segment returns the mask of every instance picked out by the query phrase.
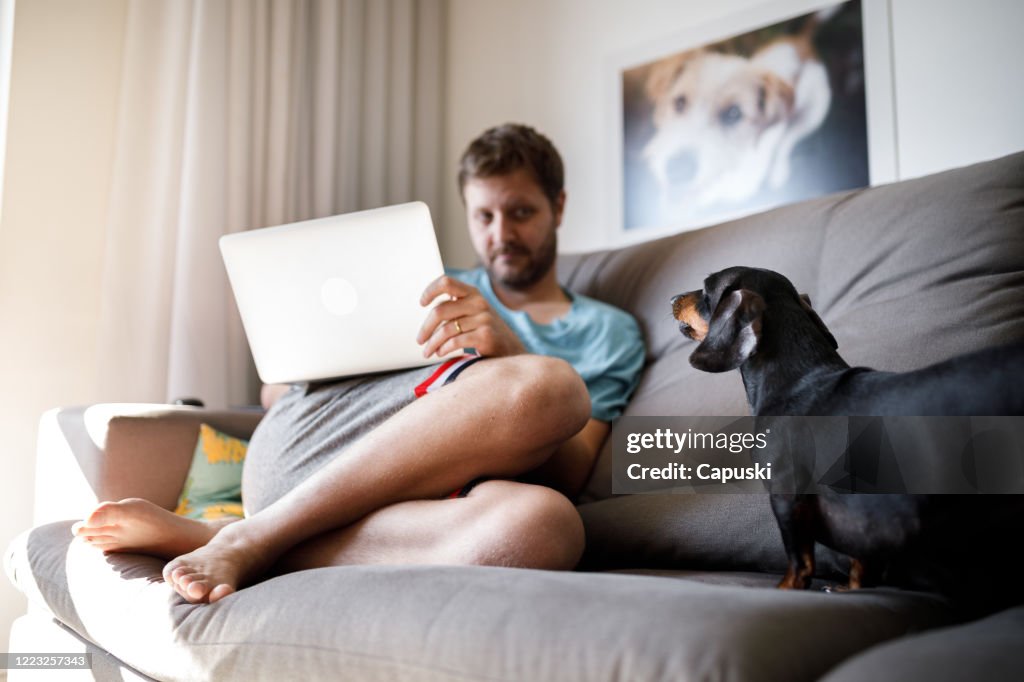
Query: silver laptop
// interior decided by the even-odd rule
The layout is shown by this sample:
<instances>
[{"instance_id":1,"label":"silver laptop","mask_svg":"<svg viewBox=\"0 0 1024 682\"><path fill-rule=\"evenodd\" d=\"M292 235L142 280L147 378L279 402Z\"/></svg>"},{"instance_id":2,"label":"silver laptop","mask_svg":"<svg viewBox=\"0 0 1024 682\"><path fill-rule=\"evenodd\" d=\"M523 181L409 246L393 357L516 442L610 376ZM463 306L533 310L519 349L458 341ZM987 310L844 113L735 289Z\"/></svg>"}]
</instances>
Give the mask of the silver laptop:
<instances>
[{"instance_id":1,"label":"silver laptop","mask_svg":"<svg viewBox=\"0 0 1024 682\"><path fill-rule=\"evenodd\" d=\"M418 303L425 286L444 272L428 207L420 201L406 204L226 235L218 241L260 379L269 384L324 380L360 374L416 367L438 362L438 358L425 359L415 338L430 309Z\"/></svg>"}]
</instances>

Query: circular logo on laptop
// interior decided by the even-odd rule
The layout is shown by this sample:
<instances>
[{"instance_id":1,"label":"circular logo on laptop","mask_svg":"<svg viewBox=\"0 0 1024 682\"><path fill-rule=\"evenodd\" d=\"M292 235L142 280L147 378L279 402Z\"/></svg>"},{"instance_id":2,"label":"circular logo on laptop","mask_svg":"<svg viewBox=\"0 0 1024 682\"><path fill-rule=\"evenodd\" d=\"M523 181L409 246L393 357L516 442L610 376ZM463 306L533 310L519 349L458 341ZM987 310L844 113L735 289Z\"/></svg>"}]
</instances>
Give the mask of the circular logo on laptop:
<instances>
[{"instance_id":1,"label":"circular logo on laptop","mask_svg":"<svg viewBox=\"0 0 1024 682\"><path fill-rule=\"evenodd\" d=\"M321 299L324 306L332 315L343 316L351 314L358 306L358 295L356 289L348 280L338 277L333 277L326 280L321 288Z\"/></svg>"}]
</instances>

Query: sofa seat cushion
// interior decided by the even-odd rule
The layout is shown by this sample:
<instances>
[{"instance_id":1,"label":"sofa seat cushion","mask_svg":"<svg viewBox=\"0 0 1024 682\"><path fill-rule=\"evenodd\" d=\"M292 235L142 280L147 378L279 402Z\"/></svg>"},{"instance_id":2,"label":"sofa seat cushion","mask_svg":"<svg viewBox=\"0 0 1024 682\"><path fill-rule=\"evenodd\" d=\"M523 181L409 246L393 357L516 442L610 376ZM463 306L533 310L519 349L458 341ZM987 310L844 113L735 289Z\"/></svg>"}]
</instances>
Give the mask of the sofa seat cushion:
<instances>
[{"instance_id":1,"label":"sofa seat cushion","mask_svg":"<svg viewBox=\"0 0 1024 682\"><path fill-rule=\"evenodd\" d=\"M963 680L983 679L987 682L1019 682L1024 674L1024 606L1020 606L978 621L954 627L943 628L878 646L845 662L824 678L821 682L859 682L866 679L875 682L899 682L912 679L925 679L931 682L959 682Z\"/></svg>"},{"instance_id":2,"label":"sofa seat cushion","mask_svg":"<svg viewBox=\"0 0 1024 682\"><path fill-rule=\"evenodd\" d=\"M39 527L22 535L7 551L8 574L33 603L46 608L77 633L143 673L159 679L276 680L282 679L437 680L677 680L683 673L694 679L747 680L813 680L853 654L893 637L951 623L949 605L935 596L891 590L866 590L854 593L788 592L760 587L746 574L731 582L722 574L713 581L615 573L575 573L475 567L338 567L299 572L267 580L210 605L189 605L160 580L161 560L124 553L106 556L70 538L70 521Z\"/></svg>"},{"instance_id":3,"label":"sofa seat cushion","mask_svg":"<svg viewBox=\"0 0 1024 682\"><path fill-rule=\"evenodd\" d=\"M623 495L578 506L588 538L582 566L589 570L641 567L664 567L706 570L749 571L773 574L776 583L786 570L787 562L782 540L767 494L664 494ZM849 568L849 558L819 544L816 548L816 574L824 579L845 581Z\"/></svg>"}]
</instances>

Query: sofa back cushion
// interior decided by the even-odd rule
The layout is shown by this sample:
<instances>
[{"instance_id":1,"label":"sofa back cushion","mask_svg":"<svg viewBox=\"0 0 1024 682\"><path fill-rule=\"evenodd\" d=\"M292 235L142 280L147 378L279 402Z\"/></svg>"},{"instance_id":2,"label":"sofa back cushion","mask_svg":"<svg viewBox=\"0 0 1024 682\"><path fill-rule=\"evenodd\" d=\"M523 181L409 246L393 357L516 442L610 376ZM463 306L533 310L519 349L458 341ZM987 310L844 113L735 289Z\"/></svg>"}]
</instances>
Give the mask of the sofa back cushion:
<instances>
[{"instance_id":1,"label":"sofa back cushion","mask_svg":"<svg viewBox=\"0 0 1024 682\"><path fill-rule=\"evenodd\" d=\"M1003 158L908 181L827 196L710 227L616 250L561 256L559 277L570 289L611 303L635 315L647 340L647 363L639 386L624 415L739 415L749 413L739 373L709 374L692 369L687 360L695 344L681 335L669 312L672 295L700 288L706 275L734 264L767 268L786 274L800 291L809 294L815 307L838 340L840 353L850 364L894 371L911 370L980 348L1024 340L1024 152ZM583 499L594 500L610 496L611 444L606 444Z\"/></svg>"}]
</instances>

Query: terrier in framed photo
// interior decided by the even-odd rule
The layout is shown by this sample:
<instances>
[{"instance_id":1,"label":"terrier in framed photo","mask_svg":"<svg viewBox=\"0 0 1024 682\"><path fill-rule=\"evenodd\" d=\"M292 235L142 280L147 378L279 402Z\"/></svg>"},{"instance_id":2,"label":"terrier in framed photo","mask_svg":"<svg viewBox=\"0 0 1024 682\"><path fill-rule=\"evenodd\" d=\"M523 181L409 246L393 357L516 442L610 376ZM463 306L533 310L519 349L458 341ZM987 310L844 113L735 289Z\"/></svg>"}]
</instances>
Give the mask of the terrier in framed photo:
<instances>
[{"instance_id":1,"label":"terrier in framed photo","mask_svg":"<svg viewBox=\"0 0 1024 682\"><path fill-rule=\"evenodd\" d=\"M693 227L830 192L869 184L861 9L859 0L852 0L710 44L688 48L623 72L624 174L624 214L626 230L643 227Z\"/></svg>"}]
</instances>

